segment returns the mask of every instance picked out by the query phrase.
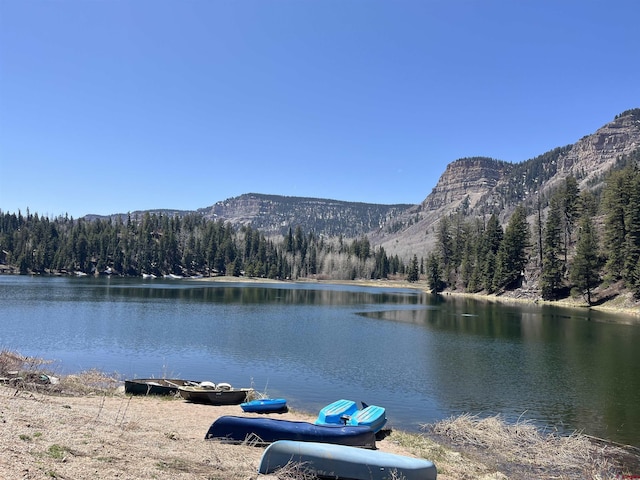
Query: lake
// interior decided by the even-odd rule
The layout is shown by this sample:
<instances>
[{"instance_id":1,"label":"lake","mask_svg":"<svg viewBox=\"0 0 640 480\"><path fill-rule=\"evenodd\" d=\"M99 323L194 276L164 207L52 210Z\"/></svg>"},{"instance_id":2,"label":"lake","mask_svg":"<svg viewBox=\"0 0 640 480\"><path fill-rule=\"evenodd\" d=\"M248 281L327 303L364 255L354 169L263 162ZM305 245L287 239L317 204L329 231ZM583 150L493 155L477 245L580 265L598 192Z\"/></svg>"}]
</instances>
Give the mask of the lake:
<instances>
[{"instance_id":1,"label":"lake","mask_svg":"<svg viewBox=\"0 0 640 480\"><path fill-rule=\"evenodd\" d=\"M508 421L527 420L561 434L577 431L640 447L640 326L616 323L626 317L595 311L528 304L500 304L464 297L431 295L415 290L307 283L227 283L187 280L0 276L0 348L55 361L53 372L64 374L95 368L124 377L172 377L227 382L237 387L250 386L273 397L285 397L292 408L312 412L340 398L386 407L390 427L417 432L422 425L464 412L484 416L500 414Z\"/></svg>"}]
</instances>

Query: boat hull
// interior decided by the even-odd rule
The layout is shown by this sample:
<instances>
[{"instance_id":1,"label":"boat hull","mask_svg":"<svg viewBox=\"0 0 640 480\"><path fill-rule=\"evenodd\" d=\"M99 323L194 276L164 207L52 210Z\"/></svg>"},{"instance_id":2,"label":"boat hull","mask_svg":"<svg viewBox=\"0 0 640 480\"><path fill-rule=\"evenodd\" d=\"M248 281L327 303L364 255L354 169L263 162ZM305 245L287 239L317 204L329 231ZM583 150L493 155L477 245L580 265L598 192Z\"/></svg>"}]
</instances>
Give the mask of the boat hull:
<instances>
[{"instance_id":1,"label":"boat hull","mask_svg":"<svg viewBox=\"0 0 640 480\"><path fill-rule=\"evenodd\" d=\"M267 418L227 416L222 416L213 422L205 436L205 439L215 439L232 443L268 444L280 440L291 440L338 444L369 448L375 448L375 434L369 427L361 426L317 425L310 423Z\"/></svg>"},{"instance_id":2,"label":"boat hull","mask_svg":"<svg viewBox=\"0 0 640 480\"><path fill-rule=\"evenodd\" d=\"M276 413L283 412L287 411L286 399L279 398L281 399L258 399L247 402L241 403L240 405L243 411L247 412L262 413Z\"/></svg>"},{"instance_id":3,"label":"boat hull","mask_svg":"<svg viewBox=\"0 0 640 480\"><path fill-rule=\"evenodd\" d=\"M345 478L357 480L388 480L392 478L402 478L406 480L436 480L437 470L433 462L379 451L325 443L292 441L282 440L268 446L262 456L258 471L262 475L276 472L280 468L297 464L306 471L322 478Z\"/></svg>"},{"instance_id":4,"label":"boat hull","mask_svg":"<svg viewBox=\"0 0 640 480\"><path fill-rule=\"evenodd\" d=\"M125 393L135 395L177 395L179 387L200 383L197 381L178 379L139 378L141 379L137 379L125 380Z\"/></svg>"},{"instance_id":5,"label":"boat hull","mask_svg":"<svg viewBox=\"0 0 640 480\"><path fill-rule=\"evenodd\" d=\"M215 405L237 405L245 402L254 391L253 389L249 388L230 389L224 390L208 388L196 386L183 386L178 389L181 396L187 401L195 403L201 403Z\"/></svg>"}]
</instances>

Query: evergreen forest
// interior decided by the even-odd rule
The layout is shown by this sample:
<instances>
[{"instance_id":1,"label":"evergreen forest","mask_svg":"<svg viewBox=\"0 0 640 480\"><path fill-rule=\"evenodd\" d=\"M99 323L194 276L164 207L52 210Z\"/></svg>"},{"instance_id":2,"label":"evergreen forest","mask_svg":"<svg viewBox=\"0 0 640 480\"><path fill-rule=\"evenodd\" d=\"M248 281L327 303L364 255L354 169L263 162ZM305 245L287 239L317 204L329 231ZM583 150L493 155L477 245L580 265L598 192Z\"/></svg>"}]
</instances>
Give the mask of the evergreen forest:
<instances>
[{"instance_id":1,"label":"evergreen forest","mask_svg":"<svg viewBox=\"0 0 640 480\"><path fill-rule=\"evenodd\" d=\"M621 160L600 190L580 190L575 178L567 177L549 198L538 199L537 205L519 204L505 226L499 223L497 212L481 218L458 212L441 218L437 227L437 239L433 250L415 252L407 260L388 253L381 247L373 249L366 236L345 240L342 236L330 237L303 230L301 226L290 226L286 235L267 238L260 230L247 226L236 227L221 221L207 220L198 212L182 216L145 213L141 216L90 219L62 217L50 218L27 212L12 213L0 211L0 268L5 272L17 271L22 274L52 274L140 276L144 275L185 277L227 275L275 279L311 278L325 280L402 278L412 282L424 280L434 292L448 290L495 293L516 289L531 289L550 300L581 294L591 305L596 287L618 284L640 298L640 153Z\"/></svg>"}]
</instances>

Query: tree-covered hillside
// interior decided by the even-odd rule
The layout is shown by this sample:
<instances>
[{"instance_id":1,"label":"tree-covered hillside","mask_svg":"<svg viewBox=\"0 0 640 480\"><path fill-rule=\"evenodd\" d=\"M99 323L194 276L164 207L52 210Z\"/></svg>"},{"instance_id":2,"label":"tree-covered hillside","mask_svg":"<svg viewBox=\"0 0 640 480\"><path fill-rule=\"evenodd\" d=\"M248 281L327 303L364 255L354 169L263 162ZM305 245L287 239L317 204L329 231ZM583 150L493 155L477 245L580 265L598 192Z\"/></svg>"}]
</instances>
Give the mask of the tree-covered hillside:
<instances>
[{"instance_id":1,"label":"tree-covered hillside","mask_svg":"<svg viewBox=\"0 0 640 480\"><path fill-rule=\"evenodd\" d=\"M218 202L210 207L197 210L208 219L218 219L242 225L248 225L259 230L269 236L285 236L290 226L300 226L304 231L331 237L342 236L346 238L355 238L378 228L391 218L413 206L408 204L385 205L303 197L294 197L250 193Z\"/></svg>"},{"instance_id":2,"label":"tree-covered hillside","mask_svg":"<svg viewBox=\"0 0 640 480\"><path fill-rule=\"evenodd\" d=\"M144 275L167 276L186 276L243 275L261 278L287 279L305 277L344 279L363 278L381 278L391 274L404 273L404 265L398 257L388 258L382 248L373 252L366 237L346 242L340 236L329 240L304 231L298 226L278 242L266 238L262 232L248 226L236 227L227 222L206 220L201 214L167 216L146 213L141 218L129 216L124 222L121 217L91 220L60 217L51 219L30 213L5 213L0 210L0 269L5 272L40 274L113 275L136 276Z\"/></svg>"},{"instance_id":3,"label":"tree-covered hillside","mask_svg":"<svg viewBox=\"0 0 640 480\"><path fill-rule=\"evenodd\" d=\"M506 226L501 226L495 213L487 220L466 216L459 211L442 218L438 225L435 249L427 254L426 278L435 290L449 289L470 292L500 292L517 288L523 288L550 300L566 297L572 290L592 304L594 289L618 282L640 298L640 148L634 154L621 158L616 170L611 171L601 190L580 190L575 177L567 177L546 201L548 206L544 215L540 196L537 204L519 204ZM531 224L527 218L535 218Z\"/></svg>"},{"instance_id":4,"label":"tree-covered hillside","mask_svg":"<svg viewBox=\"0 0 640 480\"><path fill-rule=\"evenodd\" d=\"M501 225L495 214L486 220L465 216L461 210L442 218L438 226L436 248L432 251L417 251L407 260L389 254L381 247L373 248L366 236L346 242L341 236L329 238L304 231L301 226L292 227L281 240L268 239L258 230L248 226L236 227L224 222L208 220L199 214L169 216L145 213L142 217L88 220L63 217L50 219L29 213L0 213L0 263L5 271L14 269L20 273L45 274L60 273L77 274L213 276L222 274L263 278L372 279L396 277L411 281L426 280L434 291L448 289L469 292L502 292L523 287L548 299L557 299L568 295L571 290L591 303L597 287L618 282L640 298L640 149L621 160L619 169L612 172L601 191L580 191L574 178L569 176L550 198L548 211L544 217L541 209L528 211L523 203L518 206L506 225Z\"/></svg>"}]
</instances>

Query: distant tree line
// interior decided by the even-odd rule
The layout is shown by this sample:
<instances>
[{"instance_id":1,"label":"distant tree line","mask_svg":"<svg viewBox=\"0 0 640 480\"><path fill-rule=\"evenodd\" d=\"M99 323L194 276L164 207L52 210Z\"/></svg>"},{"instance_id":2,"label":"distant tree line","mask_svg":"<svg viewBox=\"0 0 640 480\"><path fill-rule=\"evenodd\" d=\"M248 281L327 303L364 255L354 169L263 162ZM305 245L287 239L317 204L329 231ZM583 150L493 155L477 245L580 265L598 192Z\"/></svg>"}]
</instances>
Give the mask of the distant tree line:
<instances>
[{"instance_id":1,"label":"distant tree line","mask_svg":"<svg viewBox=\"0 0 640 480\"><path fill-rule=\"evenodd\" d=\"M258 230L247 226L235 228L229 223L207 220L197 212L183 217L146 213L140 218L135 217L87 220L70 218L66 216L52 219L27 211L26 215L0 212L0 264L12 265L21 273L47 274L58 273L98 275L103 274L130 276L153 275L205 276L224 275L279 279L310 277L333 279L386 278L390 275L404 274L404 264L397 256L388 257L382 247L374 251L366 237L345 242L341 237L330 240L305 232L298 226L279 241L267 238Z\"/></svg>"},{"instance_id":2,"label":"distant tree line","mask_svg":"<svg viewBox=\"0 0 640 480\"><path fill-rule=\"evenodd\" d=\"M438 225L436 246L431 252L416 252L407 262L395 255L390 255L381 247L373 247L366 236L346 241L342 236L330 238L292 226L283 237L268 238L257 229L247 226L236 228L230 224L206 219L196 212L183 217L146 213L141 217L86 220L65 217L49 218L30 214L0 212L0 264L13 266L21 273L59 273L106 274L130 276L151 275L209 276L228 275L280 279L310 278L339 280L401 278L414 282L423 279L435 293L447 289L474 292L498 293L522 287L538 290L545 299L558 299L572 291L583 295L591 304L594 288L618 281L640 298L640 153L639 149L632 155L622 158L600 191L580 191L576 179L570 176L549 198L537 197L537 202L520 203L504 228L495 213L471 218L465 208L441 219Z\"/></svg>"}]
</instances>

